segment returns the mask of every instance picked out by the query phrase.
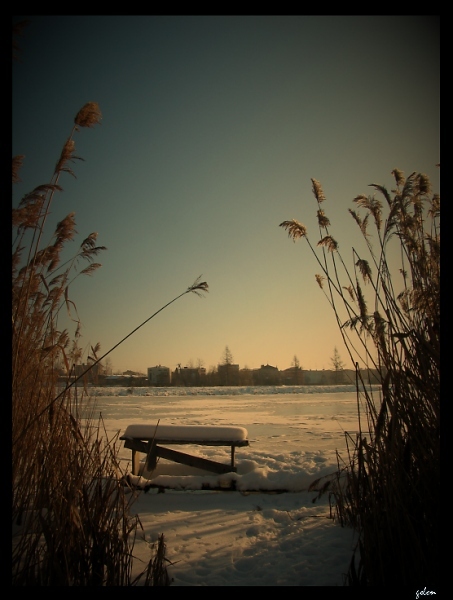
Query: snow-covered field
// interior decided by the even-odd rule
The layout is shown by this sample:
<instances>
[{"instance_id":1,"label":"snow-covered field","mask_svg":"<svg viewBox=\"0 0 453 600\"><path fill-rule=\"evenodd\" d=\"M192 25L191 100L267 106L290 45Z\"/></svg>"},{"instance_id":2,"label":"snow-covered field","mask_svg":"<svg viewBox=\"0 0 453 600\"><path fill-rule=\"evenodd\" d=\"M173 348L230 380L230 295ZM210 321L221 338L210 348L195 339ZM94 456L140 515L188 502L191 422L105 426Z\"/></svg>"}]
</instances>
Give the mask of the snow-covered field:
<instances>
[{"instance_id":1,"label":"snow-covered field","mask_svg":"<svg viewBox=\"0 0 453 600\"><path fill-rule=\"evenodd\" d=\"M131 388L111 386L112 387L95 387L91 388L93 394L100 396L125 396L129 395L138 396L191 396L195 395L210 396L228 396L257 395L265 396L278 394L282 395L291 394L313 394L342 392L351 392L355 393L355 385L297 385L293 386L227 386L205 387L135 387ZM378 389L378 386L372 386L372 389Z\"/></svg>"},{"instance_id":2,"label":"snow-covered field","mask_svg":"<svg viewBox=\"0 0 453 600\"><path fill-rule=\"evenodd\" d=\"M132 393L125 388L92 388L96 411L101 414L108 435L121 435L129 424L144 424L240 426L247 429L250 446L236 449L237 473L218 475L160 459L154 472L144 472L147 481L166 487L163 494L156 488L138 492L134 507L143 525L143 538L136 543L136 556L144 562L149 555L149 543L154 543L162 532L165 536L170 575L177 586L235 586L288 585L331 586L342 585L354 548L354 533L331 519L328 495L313 503L316 493L306 491L313 480L336 471L338 457L347 459L345 433L354 436L358 428L355 386L293 386L288 387L206 388L134 388ZM190 446L189 453L229 464L230 447ZM131 451L124 448L121 441L120 457L123 468L130 471ZM236 491L217 491L231 479L235 480ZM137 573L141 566L137 561Z\"/></svg>"}]
</instances>

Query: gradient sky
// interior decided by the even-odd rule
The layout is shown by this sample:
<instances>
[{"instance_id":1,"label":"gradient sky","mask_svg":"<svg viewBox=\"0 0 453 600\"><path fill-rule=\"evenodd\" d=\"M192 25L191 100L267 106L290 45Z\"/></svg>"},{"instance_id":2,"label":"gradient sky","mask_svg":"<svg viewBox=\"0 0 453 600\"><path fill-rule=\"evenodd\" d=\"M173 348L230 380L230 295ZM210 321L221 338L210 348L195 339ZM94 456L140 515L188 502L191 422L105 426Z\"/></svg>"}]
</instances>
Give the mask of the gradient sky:
<instances>
[{"instance_id":1,"label":"gradient sky","mask_svg":"<svg viewBox=\"0 0 453 600\"><path fill-rule=\"evenodd\" d=\"M86 351L99 341L104 354L149 316L186 289L200 274L211 290L203 299L189 293L167 308L110 354L114 371L142 371L159 364L172 368L200 362L207 368L218 364L227 345L236 363L254 369L265 363L287 369L296 354L303 369L329 368L335 345L347 367L351 366L332 311L314 278L319 269L304 240L294 244L279 223L294 218L306 224L311 241L317 242L316 206L310 178L320 180L327 198L324 208L345 259L350 257L352 245L360 247L360 235L348 212L357 194L372 194L371 182L394 188L393 168L426 173L439 192L440 132L440 51L439 16L137 16L13 16L13 21L30 20L19 40L21 62L13 62L12 155L25 155L20 184L13 186L13 205L36 186L49 182L76 113L89 101L99 103L103 123L75 135L76 154L84 159L72 165L77 178L66 175L59 181L64 191L54 199L49 228L74 211L79 234L72 250L93 230L108 250L98 257L103 266L91 277L79 278L69 290L82 322L81 347Z\"/></svg>"}]
</instances>

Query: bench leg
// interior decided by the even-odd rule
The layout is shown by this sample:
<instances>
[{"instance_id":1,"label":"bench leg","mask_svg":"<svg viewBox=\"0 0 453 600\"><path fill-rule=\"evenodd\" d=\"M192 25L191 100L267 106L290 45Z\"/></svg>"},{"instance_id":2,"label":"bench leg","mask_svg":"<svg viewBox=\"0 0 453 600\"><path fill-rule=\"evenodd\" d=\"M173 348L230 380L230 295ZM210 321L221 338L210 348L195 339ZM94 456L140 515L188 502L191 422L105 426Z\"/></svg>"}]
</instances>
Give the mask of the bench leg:
<instances>
[{"instance_id":1,"label":"bench leg","mask_svg":"<svg viewBox=\"0 0 453 600\"><path fill-rule=\"evenodd\" d=\"M137 450L132 449L132 474L135 475L139 475L140 465L140 457L139 452L135 451Z\"/></svg>"},{"instance_id":2,"label":"bench leg","mask_svg":"<svg viewBox=\"0 0 453 600\"><path fill-rule=\"evenodd\" d=\"M233 444L231 447L231 463L232 471L236 472L235 463L235 447Z\"/></svg>"}]
</instances>

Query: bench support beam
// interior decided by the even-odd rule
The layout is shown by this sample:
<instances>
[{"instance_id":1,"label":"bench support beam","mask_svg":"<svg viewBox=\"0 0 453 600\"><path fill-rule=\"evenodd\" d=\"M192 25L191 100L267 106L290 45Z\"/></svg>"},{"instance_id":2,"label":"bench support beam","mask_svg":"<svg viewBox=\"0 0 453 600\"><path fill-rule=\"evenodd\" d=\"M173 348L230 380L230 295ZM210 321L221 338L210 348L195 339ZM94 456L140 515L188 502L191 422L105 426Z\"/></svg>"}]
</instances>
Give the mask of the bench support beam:
<instances>
[{"instance_id":1,"label":"bench support beam","mask_svg":"<svg viewBox=\"0 0 453 600\"><path fill-rule=\"evenodd\" d=\"M236 468L234 462L235 446L231 445L231 465L228 465L200 457L195 456L158 445L152 439L148 442L135 439L125 439L125 448L132 449L132 474L137 475L139 474L140 463L138 453L143 453L147 455L146 468L151 471L156 467L157 461L157 456L174 462L220 474L236 472Z\"/></svg>"}]
</instances>

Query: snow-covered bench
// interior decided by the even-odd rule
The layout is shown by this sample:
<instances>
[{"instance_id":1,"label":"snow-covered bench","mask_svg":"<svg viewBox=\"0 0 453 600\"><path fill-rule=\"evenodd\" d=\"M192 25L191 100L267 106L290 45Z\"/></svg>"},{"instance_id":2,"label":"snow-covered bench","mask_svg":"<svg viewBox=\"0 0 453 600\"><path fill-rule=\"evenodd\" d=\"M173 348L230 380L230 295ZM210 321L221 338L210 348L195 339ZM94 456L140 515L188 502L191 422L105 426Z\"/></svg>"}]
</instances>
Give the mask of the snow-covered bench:
<instances>
[{"instance_id":1,"label":"snow-covered bench","mask_svg":"<svg viewBox=\"0 0 453 600\"><path fill-rule=\"evenodd\" d=\"M140 463L138 453L143 453L147 455L146 464L146 470L151 471L155 468L158 457L179 463L221 474L236 471L235 462L235 448L249 445L247 430L243 427L229 426L217 426L167 425L158 423L153 425L137 424L129 425L120 439L125 441L124 447L132 450L132 474L138 475ZM187 445L191 444L213 446L231 446L231 463L228 465L161 446L166 445Z\"/></svg>"}]
</instances>

